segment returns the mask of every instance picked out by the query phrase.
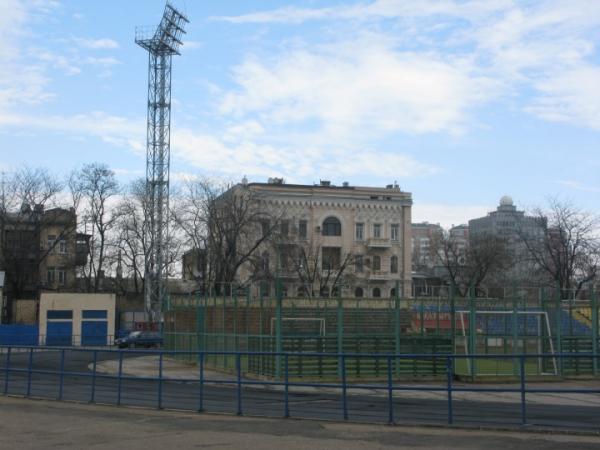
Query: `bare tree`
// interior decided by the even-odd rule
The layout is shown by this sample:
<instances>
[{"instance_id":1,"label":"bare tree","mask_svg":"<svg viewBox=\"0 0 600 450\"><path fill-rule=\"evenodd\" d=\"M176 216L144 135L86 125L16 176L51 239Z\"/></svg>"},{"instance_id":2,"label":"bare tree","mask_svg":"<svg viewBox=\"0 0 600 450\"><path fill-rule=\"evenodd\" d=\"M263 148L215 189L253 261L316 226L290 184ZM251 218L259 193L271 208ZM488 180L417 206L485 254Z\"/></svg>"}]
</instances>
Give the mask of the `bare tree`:
<instances>
[{"instance_id":1,"label":"bare tree","mask_svg":"<svg viewBox=\"0 0 600 450\"><path fill-rule=\"evenodd\" d=\"M37 296L42 285L41 272L44 263L58 244L75 233L76 217L73 209L50 209L69 206L59 204L59 195L64 185L46 169L26 167L21 168L3 184L0 205L0 265L6 270L8 290L12 299L30 295ZM43 230L47 231L51 228L53 239L47 239L41 235ZM11 302L8 302L7 317L11 316Z\"/></svg>"},{"instance_id":2,"label":"bare tree","mask_svg":"<svg viewBox=\"0 0 600 450\"><path fill-rule=\"evenodd\" d=\"M533 213L540 223L545 225L540 235L521 233L520 236L527 249L527 253L531 260L552 283L560 288L564 295L572 295L577 296L586 283L594 282L598 278L600 259L600 240L599 236L600 218L575 206L570 202L557 199L550 199L547 209L536 208Z\"/></svg>"},{"instance_id":3,"label":"bare tree","mask_svg":"<svg viewBox=\"0 0 600 450\"><path fill-rule=\"evenodd\" d=\"M91 163L74 172L69 183L73 198L79 198L82 204L84 220L91 225L90 253L89 264L83 269L88 291L98 291L100 287L100 282L103 277L109 242L109 234L115 224L117 216L109 203L119 194L119 186L114 173L107 165L99 163Z\"/></svg>"},{"instance_id":4,"label":"bare tree","mask_svg":"<svg viewBox=\"0 0 600 450\"><path fill-rule=\"evenodd\" d=\"M281 214L269 212L261 201L261 197L247 186L237 185L230 187L216 185L208 180L190 180L184 184L178 203L173 209L173 214L180 229L185 235L188 247L206 251L206 279L204 283L219 292L223 286L228 286L235 281L241 267L245 265L258 267L261 253L267 249L267 244L279 228Z\"/></svg>"},{"instance_id":5,"label":"bare tree","mask_svg":"<svg viewBox=\"0 0 600 450\"><path fill-rule=\"evenodd\" d=\"M343 253L341 247L325 247L317 237L305 243L298 243L290 248L290 260L289 264L302 287L305 295L310 298L333 295L336 290L341 293L342 286L351 283L353 276L349 270L356 261L355 255L348 253Z\"/></svg>"},{"instance_id":6,"label":"bare tree","mask_svg":"<svg viewBox=\"0 0 600 450\"><path fill-rule=\"evenodd\" d=\"M470 236L468 242L446 234L435 236L432 244L438 256L440 264L445 270L450 283L454 286L458 294L463 297L468 294L469 288L473 288L476 292L481 289L482 285L492 277L505 270L509 265L511 260L506 241L498 237L486 234Z\"/></svg>"}]
</instances>

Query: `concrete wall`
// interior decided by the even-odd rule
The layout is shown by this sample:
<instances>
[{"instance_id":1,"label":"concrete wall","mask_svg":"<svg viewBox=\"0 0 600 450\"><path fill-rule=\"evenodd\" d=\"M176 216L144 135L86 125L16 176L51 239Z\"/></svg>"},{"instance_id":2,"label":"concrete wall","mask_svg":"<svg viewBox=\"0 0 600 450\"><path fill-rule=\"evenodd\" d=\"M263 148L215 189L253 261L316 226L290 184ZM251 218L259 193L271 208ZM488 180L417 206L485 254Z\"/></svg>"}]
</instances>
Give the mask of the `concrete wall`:
<instances>
[{"instance_id":1,"label":"concrete wall","mask_svg":"<svg viewBox=\"0 0 600 450\"><path fill-rule=\"evenodd\" d=\"M38 301L31 299L19 299L14 301L13 308L13 323L22 324L28 324L32 325L37 323L37 315Z\"/></svg>"},{"instance_id":2,"label":"concrete wall","mask_svg":"<svg viewBox=\"0 0 600 450\"><path fill-rule=\"evenodd\" d=\"M73 345L81 345L82 310L107 310L108 341L107 344L112 344L114 339L115 331L115 317L116 301L115 294L58 293L42 293L40 301L39 324L40 344L44 344L47 333L47 310L71 310L73 313L72 319L73 341Z\"/></svg>"}]
</instances>

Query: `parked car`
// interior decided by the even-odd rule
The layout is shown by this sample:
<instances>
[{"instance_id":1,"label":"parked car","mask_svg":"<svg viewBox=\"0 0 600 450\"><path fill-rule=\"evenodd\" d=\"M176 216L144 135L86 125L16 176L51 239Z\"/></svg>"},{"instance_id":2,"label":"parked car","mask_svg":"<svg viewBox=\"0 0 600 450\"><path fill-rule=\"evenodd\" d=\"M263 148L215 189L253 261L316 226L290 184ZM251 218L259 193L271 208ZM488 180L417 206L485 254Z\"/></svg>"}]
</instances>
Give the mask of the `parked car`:
<instances>
[{"instance_id":1,"label":"parked car","mask_svg":"<svg viewBox=\"0 0 600 450\"><path fill-rule=\"evenodd\" d=\"M115 344L120 348L138 347L151 348L157 348L163 345L163 339L160 333L152 331L133 331L126 336L115 340Z\"/></svg>"}]
</instances>

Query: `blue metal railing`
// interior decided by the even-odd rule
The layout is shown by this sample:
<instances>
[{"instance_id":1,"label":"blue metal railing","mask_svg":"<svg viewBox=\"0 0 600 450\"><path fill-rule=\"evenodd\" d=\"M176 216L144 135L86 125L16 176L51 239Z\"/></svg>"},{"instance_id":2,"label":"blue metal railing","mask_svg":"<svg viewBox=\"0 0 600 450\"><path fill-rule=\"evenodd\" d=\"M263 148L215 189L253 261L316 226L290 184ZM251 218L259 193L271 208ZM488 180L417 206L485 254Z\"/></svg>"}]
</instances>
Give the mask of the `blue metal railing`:
<instances>
[{"instance_id":1,"label":"blue metal railing","mask_svg":"<svg viewBox=\"0 0 600 450\"><path fill-rule=\"evenodd\" d=\"M442 408L448 425L455 423L455 393L518 393L520 408L519 424L528 425L527 394L599 394L600 387L537 387L528 385L526 367L527 359L600 358L599 354L571 354L468 355L469 360L504 359L519 362L515 387L498 384L489 386L473 385L456 385L454 370L457 360L466 358L464 354L401 354L250 352L206 352L64 348L42 348L35 346L0 346L0 372L3 376L3 395L65 399L65 387L77 393L77 400L98 401L98 389L102 387L104 398L109 393L117 398L111 402L117 405L131 403L132 397L124 398L125 390L159 409L165 408L165 389L187 389L180 396L182 404L172 405L178 409L191 409L201 412L206 410L207 387L211 386L213 398L218 387L233 388L234 410L237 415L244 415L244 389L258 386L281 387L281 394L269 390L268 396L281 395L277 401L281 402L280 416L291 417L293 413L290 400L294 388L312 388L315 396L326 395L313 388L336 389L335 393L327 392L327 401L339 404L338 419L350 420L349 392L364 389L385 393L379 412L385 415L389 424L397 423L397 393L405 391L446 393L445 406L435 406L439 413ZM394 378L394 365L401 359L431 359L432 357L445 359L446 374L444 380L432 385L411 385ZM323 357L338 359L340 364L339 378L332 381L299 381L290 377L289 362L290 357L310 358ZM362 358L378 358L385 362L387 369L385 378L371 383L349 381L347 375L347 363ZM262 356L278 357L282 363L282 377L278 379L253 379L244 377L243 362L245 357ZM173 378L165 372L165 358L191 355L197 363L197 371L191 366L186 372L197 376ZM124 364L128 359L136 356L151 356L156 358L156 375L133 376L125 371ZM234 374L207 372L206 359L213 356L235 358ZM105 373L98 370L100 359L116 361L116 373ZM229 388L218 402L226 403L232 392ZM143 388L129 389L134 382L145 383ZM561 405L561 414L567 414L568 405ZM318 406L313 418L319 418ZM33 395L34 387L38 393ZM596 428L600 422L596 420Z\"/></svg>"}]
</instances>

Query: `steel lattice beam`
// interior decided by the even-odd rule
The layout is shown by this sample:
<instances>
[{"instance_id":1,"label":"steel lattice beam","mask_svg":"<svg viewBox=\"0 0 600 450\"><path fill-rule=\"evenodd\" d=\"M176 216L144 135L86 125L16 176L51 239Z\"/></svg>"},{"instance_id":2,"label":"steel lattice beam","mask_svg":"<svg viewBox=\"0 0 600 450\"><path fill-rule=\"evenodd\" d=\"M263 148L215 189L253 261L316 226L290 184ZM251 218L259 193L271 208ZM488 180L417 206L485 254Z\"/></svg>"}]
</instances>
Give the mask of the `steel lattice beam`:
<instances>
[{"instance_id":1,"label":"steel lattice beam","mask_svg":"<svg viewBox=\"0 0 600 450\"><path fill-rule=\"evenodd\" d=\"M145 306L151 322L157 324L162 320L162 306L167 294L167 275L166 268L169 237L168 230L170 140L171 90L171 73L172 55L178 55L182 44L181 37L185 33L184 26L190 21L167 2L162 19L157 28L147 35L141 30L136 30L135 42L149 52L148 78L146 185L147 205L145 231L148 244L145 260Z\"/></svg>"}]
</instances>

